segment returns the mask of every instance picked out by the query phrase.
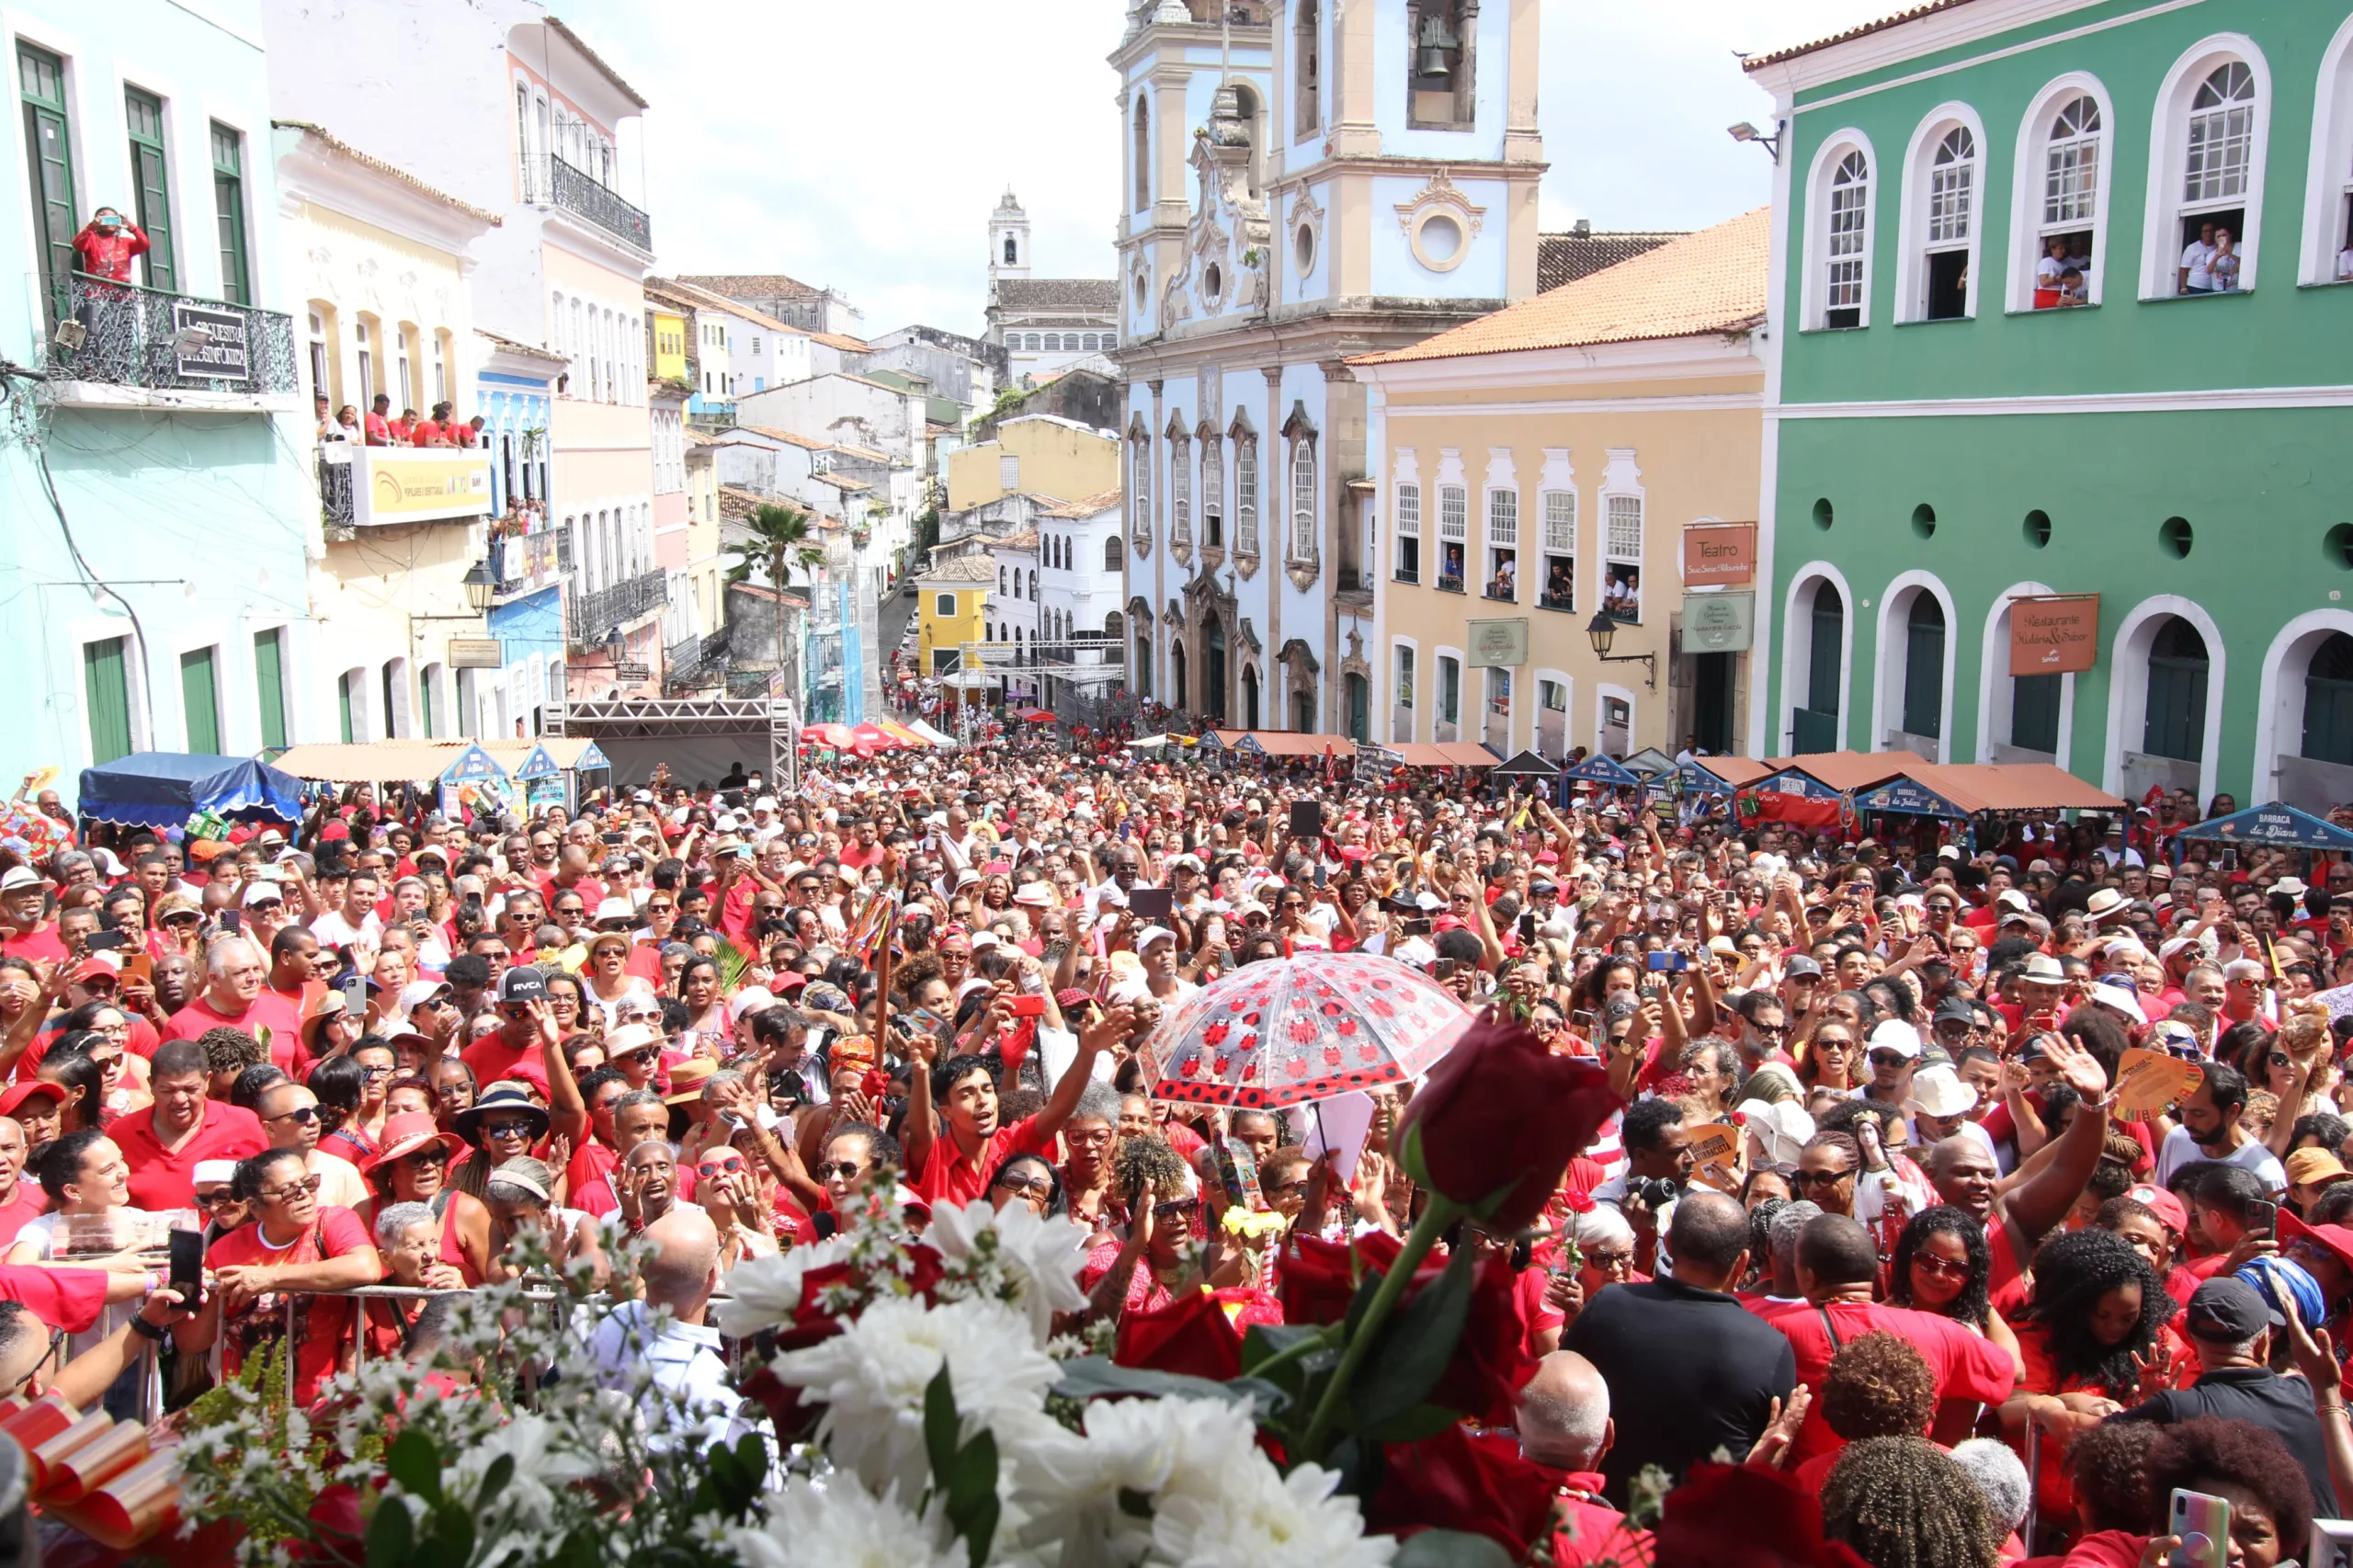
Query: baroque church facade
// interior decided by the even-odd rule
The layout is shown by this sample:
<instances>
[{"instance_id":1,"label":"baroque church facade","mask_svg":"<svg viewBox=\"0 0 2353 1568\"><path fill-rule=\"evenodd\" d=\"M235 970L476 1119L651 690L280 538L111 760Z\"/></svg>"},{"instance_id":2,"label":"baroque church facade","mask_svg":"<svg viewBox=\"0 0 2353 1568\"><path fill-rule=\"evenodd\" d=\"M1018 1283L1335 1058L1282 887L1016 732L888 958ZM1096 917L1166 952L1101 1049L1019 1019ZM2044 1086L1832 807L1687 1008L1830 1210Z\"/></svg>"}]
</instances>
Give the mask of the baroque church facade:
<instances>
[{"instance_id":1,"label":"baroque church facade","mask_svg":"<svg viewBox=\"0 0 2353 1568\"><path fill-rule=\"evenodd\" d=\"M1120 199L1118 361L1124 376L1126 603L1131 634L1130 689L1226 726L1374 737L1372 693L1382 653L1372 643L1381 488L1368 467L1381 411L1345 363L1351 356L1405 347L1538 290L1538 183L1545 166L1537 119L1539 0L1135 0L1114 63L1124 153Z\"/></svg>"}]
</instances>

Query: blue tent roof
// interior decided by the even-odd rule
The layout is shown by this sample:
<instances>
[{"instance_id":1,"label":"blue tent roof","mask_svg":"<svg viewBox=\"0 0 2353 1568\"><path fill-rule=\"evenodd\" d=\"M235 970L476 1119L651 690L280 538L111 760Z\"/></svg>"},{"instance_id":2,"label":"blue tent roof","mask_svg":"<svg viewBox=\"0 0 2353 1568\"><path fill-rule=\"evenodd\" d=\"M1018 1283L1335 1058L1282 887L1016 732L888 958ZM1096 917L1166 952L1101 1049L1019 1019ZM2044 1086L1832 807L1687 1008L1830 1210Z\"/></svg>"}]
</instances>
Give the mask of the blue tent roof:
<instances>
[{"instance_id":1,"label":"blue tent roof","mask_svg":"<svg viewBox=\"0 0 2353 1568\"><path fill-rule=\"evenodd\" d=\"M2344 851L2353 850L2353 833L2286 803L2277 802L2250 808L2183 829L2177 836L2184 839L2211 840L2270 846Z\"/></svg>"},{"instance_id":2,"label":"blue tent roof","mask_svg":"<svg viewBox=\"0 0 2353 1568\"><path fill-rule=\"evenodd\" d=\"M248 757L142 751L81 772L78 808L83 816L111 823L177 829L198 812L211 812L234 820L298 822L302 817L300 779Z\"/></svg>"},{"instance_id":3,"label":"blue tent roof","mask_svg":"<svg viewBox=\"0 0 2353 1568\"><path fill-rule=\"evenodd\" d=\"M1575 766L1563 769L1563 778L1616 787L1633 787L1642 783L1642 778L1606 755L1597 754Z\"/></svg>"}]
</instances>

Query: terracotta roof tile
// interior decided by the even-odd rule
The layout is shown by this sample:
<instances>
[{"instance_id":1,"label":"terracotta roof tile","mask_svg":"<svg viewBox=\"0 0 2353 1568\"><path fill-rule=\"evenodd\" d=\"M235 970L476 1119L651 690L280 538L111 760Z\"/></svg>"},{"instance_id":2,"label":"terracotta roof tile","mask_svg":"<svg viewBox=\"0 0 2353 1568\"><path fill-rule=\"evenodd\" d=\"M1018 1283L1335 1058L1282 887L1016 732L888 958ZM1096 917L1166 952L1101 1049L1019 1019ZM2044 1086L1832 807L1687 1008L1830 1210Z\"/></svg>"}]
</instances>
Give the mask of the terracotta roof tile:
<instances>
[{"instance_id":1,"label":"terracotta roof tile","mask_svg":"<svg viewBox=\"0 0 2353 1568\"><path fill-rule=\"evenodd\" d=\"M551 15L546 18L547 25L560 36L565 39L614 86L642 110L650 108L648 102L585 42L576 32L558 17Z\"/></svg>"},{"instance_id":2,"label":"terracotta roof tile","mask_svg":"<svg viewBox=\"0 0 2353 1568\"><path fill-rule=\"evenodd\" d=\"M790 445L812 451L832 450L832 443L777 428L753 426L740 426L735 427L755 434L782 441Z\"/></svg>"},{"instance_id":3,"label":"terracotta roof tile","mask_svg":"<svg viewBox=\"0 0 2353 1568\"><path fill-rule=\"evenodd\" d=\"M995 285L995 302L1002 310L1075 310L1115 314L1119 305L1119 287L1116 279L1070 278L1001 278Z\"/></svg>"},{"instance_id":4,"label":"terracotta roof tile","mask_svg":"<svg viewBox=\"0 0 2353 1568\"><path fill-rule=\"evenodd\" d=\"M1657 339L1738 330L1761 322L1766 311L1771 223L1770 210L1762 207L1722 224L1701 230L1593 275L1398 350L1358 357L1349 362L1374 365L1483 354Z\"/></svg>"},{"instance_id":5,"label":"terracotta roof tile","mask_svg":"<svg viewBox=\"0 0 2353 1568\"><path fill-rule=\"evenodd\" d=\"M1543 233L1539 235L1538 291L1544 293L1680 238L1685 232L1597 232Z\"/></svg>"},{"instance_id":6,"label":"terracotta roof tile","mask_svg":"<svg viewBox=\"0 0 2353 1568\"><path fill-rule=\"evenodd\" d=\"M429 198L493 226L503 226L503 219L499 214L482 209L426 184L409 172L346 143L321 126L309 121L272 119L273 127L294 130L309 134L338 155L409 187Z\"/></svg>"},{"instance_id":7,"label":"terracotta roof tile","mask_svg":"<svg viewBox=\"0 0 2353 1568\"><path fill-rule=\"evenodd\" d=\"M784 275L686 275L678 280L732 299L739 296L767 299L813 300L818 297L819 290Z\"/></svg>"},{"instance_id":8,"label":"terracotta roof tile","mask_svg":"<svg viewBox=\"0 0 2353 1568\"><path fill-rule=\"evenodd\" d=\"M1930 0L1927 3L1885 17L1861 24L1827 37L1768 53L1746 57L1743 62L1744 70L1753 72L1764 66L1780 62L1843 42L1894 28L1907 22L1968 4L1971 0Z\"/></svg>"},{"instance_id":9,"label":"terracotta roof tile","mask_svg":"<svg viewBox=\"0 0 2353 1568\"><path fill-rule=\"evenodd\" d=\"M1046 510L1040 515L1058 519L1076 519L1089 517L1120 505L1122 495L1121 487L1114 487Z\"/></svg>"}]
</instances>

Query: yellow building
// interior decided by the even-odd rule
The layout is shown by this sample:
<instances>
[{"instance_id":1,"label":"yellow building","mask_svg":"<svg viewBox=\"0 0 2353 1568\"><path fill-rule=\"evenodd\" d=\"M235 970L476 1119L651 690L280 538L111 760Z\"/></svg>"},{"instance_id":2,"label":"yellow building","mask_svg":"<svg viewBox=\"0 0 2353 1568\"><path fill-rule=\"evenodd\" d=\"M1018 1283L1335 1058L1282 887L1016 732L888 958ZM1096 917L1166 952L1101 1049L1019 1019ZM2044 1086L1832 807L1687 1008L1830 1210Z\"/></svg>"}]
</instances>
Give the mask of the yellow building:
<instances>
[{"instance_id":1,"label":"yellow building","mask_svg":"<svg viewBox=\"0 0 2353 1568\"><path fill-rule=\"evenodd\" d=\"M691 327L686 312L662 302L651 288L645 291L653 380L675 381L691 388L688 335Z\"/></svg>"},{"instance_id":2,"label":"yellow building","mask_svg":"<svg viewBox=\"0 0 2353 1568\"><path fill-rule=\"evenodd\" d=\"M962 643L983 641L987 600L997 583L997 568L984 551L938 557L933 566L918 577L918 669L926 674L944 674L958 671Z\"/></svg>"},{"instance_id":3,"label":"yellow building","mask_svg":"<svg viewBox=\"0 0 2353 1568\"><path fill-rule=\"evenodd\" d=\"M1555 759L1576 746L1621 756L1648 745L1676 751L1692 734L1711 752L1777 753L1769 737L1741 734L1753 623L1756 540L1765 369L1754 338L1766 315L1771 215L1762 208L1408 347L1351 359L1356 377L1372 386L1369 528L1379 592L1372 679L1352 676L1346 710L1354 733L1392 743L1469 740L1506 756L1530 746Z\"/></svg>"},{"instance_id":4,"label":"yellow building","mask_svg":"<svg viewBox=\"0 0 2353 1568\"><path fill-rule=\"evenodd\" d=\"M999 425L995 439L957 451L949 457L949 511L962 512L1017 492L1069 499L1094 495L1120 486L1121 475L1120 444L1115 437L1059 415L1029 415Z\"/></svg>"}]
</instances>

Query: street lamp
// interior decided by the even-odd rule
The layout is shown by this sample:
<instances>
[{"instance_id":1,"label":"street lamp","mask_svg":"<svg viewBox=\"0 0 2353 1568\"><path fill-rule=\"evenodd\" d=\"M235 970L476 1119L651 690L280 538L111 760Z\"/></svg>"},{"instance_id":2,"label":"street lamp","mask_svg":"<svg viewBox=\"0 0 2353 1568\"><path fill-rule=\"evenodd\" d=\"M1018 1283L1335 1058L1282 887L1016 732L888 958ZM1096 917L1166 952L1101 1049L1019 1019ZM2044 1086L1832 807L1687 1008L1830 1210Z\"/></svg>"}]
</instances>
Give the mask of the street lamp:
<instances>
[{"instance_id":1,"label":"street lamp","mask_svg":"<svg viewBox=\"0 0 2353 1568\"><path fill-rule=\"evenodd\" d=\"M487 557L478 560L469 568L462 580L469 604L476 614L485 613L492 605L498 585Z\"/></svg>"},{"instance_id":2,"label":"street lamp","mask_svg":"<svg viewBox=\"0 0 2353 1568\"><path fill-rule=\"evenodd\" d=\"M1596 657L1602 662L1640 662L1645 664L1647 687L1655 690L1655 654L1650 652L1615 656L1610 652L1619 625L1605 608L1597 612L1587 627L1587 634Z\"/></svg>"},{"instance_id":3,"label":"street lamp","mask_svg":"<svg viewBox=\"0 0 2353 1568\"><path fill-rule=\"evenodd\" d=\"M1737 142L1754 142L1765 147L1774 163L1778 165L1781 136L1779 123L1775 134L1768 135L1761 131L1750 122L1743 121L1727 128L1729 135Z\"/></svg>"}]
</instances>

